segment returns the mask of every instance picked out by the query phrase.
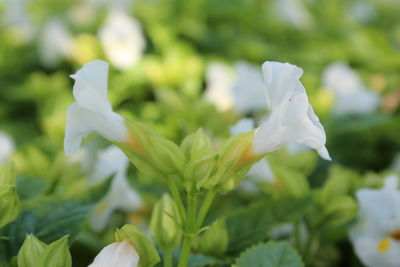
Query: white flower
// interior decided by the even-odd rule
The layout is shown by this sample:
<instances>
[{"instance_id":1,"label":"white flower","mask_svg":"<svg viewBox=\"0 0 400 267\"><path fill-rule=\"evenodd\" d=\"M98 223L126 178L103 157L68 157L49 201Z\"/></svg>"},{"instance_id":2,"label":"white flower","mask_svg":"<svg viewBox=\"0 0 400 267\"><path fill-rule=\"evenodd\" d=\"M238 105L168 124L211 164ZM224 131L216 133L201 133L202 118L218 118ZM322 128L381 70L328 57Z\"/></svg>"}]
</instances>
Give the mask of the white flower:
<instances>
[{"instance_id":1,"label":"white flower","mask_svg":"<svg viewBox=\"0 0 400 267\"><path fill-rule=\"evenodd\" d=\"M100 60L96 60L86 64L75 74L70 76L76 80L73 89L73 94L76 101L68 108L67 112L66 135L65 133L64 146L65 154L69 155L79 150L83 138L89 133L93 131L101 135L105 138L111 141L122 142L126 139L127 131L124 120L121 116L113 112L111 105L107 98L108 66L106 62Z\"/></svg>"},{"instance_id":2,"label":"white flower","mask_svg":"<svg viewBox=\"0 0 400 267\"><path fill-rule=\"evenodd\" d=\"M274 176L272 172L271 168L268 162L265 158L263 158L254 164L249 171L248 174L253 180L255 182L263 182L272 183L274 180ZM231 134L234 135L248 132L253 130L255 126L255 124L254 120L249 118L246 118L241 120L233 126L230 129Z\"/></svg>"},{"instance_id":3,"label":"white flower","mask_svg":"<svg viewBox=\"0 0 400 267\"><path fill-rule=\"evenodd\" d=\"M137 267L139 260L139 256L134 247L126 240L121 242L115 242L109 245L102 249L100 253L96 256L92 264L87 267Z\"/></svg>"},{"instance_id":4,"label":"white flower","mask_svg":"<svg viewBox=\"0 0 400 267\"><path fill-rule=\"evenodd\" d=\"M56 19L51 19L44 25L40 40L39 53L41 60L45 65L49 66L53 66L57 64L61 60L65 58L70 58L73 53L73 39L71 35L66 28L64 24L60 21Z\"/></svg>"},{"instance_id":5,"label":"white flower","mask_svg":"<svg viewBox=\"0 0 400 267\"><path fill-rule=\"evenodd\" d=\"M214 62L215 63L210 63L207 69L207 86L205 94L205 98L212 103L221 111L232 109L239 113L245 113L257 111L266 108L266 103L262 75L258 68L246 62L237 62L234 69L222 63Z\"/></svg>"},{"instance_id":6,"label":"white flower","mask_svg":"<svg viewBox=\"0 0 400 267\"><path fill-rule=\"evenodd\" d=\"M3 165L6 161L9 156L14 152L15 148L15 146L12 138L7 134L3 132L0 132L0 165Z\"/></svg>"},{"instance_id":7,"label":"white flower","mask_svg":"<svg viewBox=\"0 0 400 267\"><path fill-rule=\"evenodd\" d=\"M383 188L379 189L362 189L358 191L356 195L359 205L359 210L358 219L356 225L350 229L350 238L357 255L366 266L373 267L398 267L400 262L400 192L397 187L398 185L398 177L394 175L387 177Z\"/></svg>"},{"instance_id":8,"label":"white flower","mask_svg":"<svg viewBox=\"0 0 400 267\"><path fill-rule=\"evenodd\" d=\"M27 4L31 1L23 0L7 0L5 6L5 12L4 17L5 25L7 29L11 29L22 42L30 42L34 37L36 30L36 26L33 22L31 18L27 13L27 8L28 10Z\"/></svg>"},{"instance_id":9,"label":"white flower","mask_svg":"<svg viewBox=\"0 0 400 267\"><path fill-rule=\"evenodd\" d=\"M216 106L219 111L225 111L233 108L234 100L232 92L232 88L234 83L235 76L233 70L229 66L222 63L217 62L213 62L208 65L206 74L207 86L205 93L205 99L212 103Z\"/></svg>"},{"instance_id":10,"label":"white flower","mask_svg":"<svg viewBox=\"0 0 400 267\"><path fill-rule=\"evenodd\" d=\"M263 77L261 72L258 67L245 62L239 62L235 64L235 68L237 75L233 88L234 104L234 109L240 113L245 113L252 112L264 109L267 107L266 94L265 94Z\"/></svg>"},{"instance_id":11,"label":"white flower","mask_svg":"<svg viewBox=\"0 0 400 267\"><path fill-rule=\"evenodd\" d=\"M104 24L99 32L100 41L107 57L116 68L123 69L129 68L138 63L142 56L145 46L145 40L139 22L119 10L113 9L109 14Z\"/></svg>"},{"instance_id":12,"label":"white flower","mask_svg":"<svg viewBox=\"0 0 400 267\"><path fill-rule=\"evenodd\" d=\"M359 114L372 112L376 109L379 103L379 95L365 87L355 71L345 64L340 62L336 62L328 66L324 72L323 77L323 81L324 87L333 92L336 96L334 109L334 113L338 115L349 114Z\"/></svg>"},{"instance_id":13,"label":"white flower","mask_svg":"<svg viewBox=\"0 0 400 267\"><path fill-rule=\"evenodd\" d=\"M281 146L291 142L305 144L310 147L317 150L321 157L325 159L330 160L329 154L325 146L326 138L324 129L309 103L305 89L299 79L303 73L302 69L288 63L270 62L265 62L262 67L264 75L269 103L271 108L271 112L268 118L256 131L253 143L253 150L256 155L261 155L276 150Z\"/></svg>"},{"instance_id":14,"label":"white flower","mask_svg":"<svg viewBox=\"0 0 400 267\"><path fill-rule=\"evenodd\" d=\"M141 205L141 200L137 192L131 188L127 180L127 172L129 164L128 158L124 155L120 149L115 146L111 146L106 149L99 152L98 157L91 175L91 179L95 181L102 181L110 176L110 175L115 174L110 190L105 197L97 206L91 214L89 220L93 229L97 231L100 231L104 229L110 217L114 210L131 211L137 210Z\"/></svg>"},{"instance_id":15,"label":"white flower","mask_svg":"<svg viewBox=\"0 0 400 267\"><path fill-rule=\"evenodd\" d=\"M283 20L295 27L302 29L306 29L310 27L313 23L312 17L307 9L304 5L303 0L275 0L275 3L278 13Z\"/></svg>"}]
</instances>

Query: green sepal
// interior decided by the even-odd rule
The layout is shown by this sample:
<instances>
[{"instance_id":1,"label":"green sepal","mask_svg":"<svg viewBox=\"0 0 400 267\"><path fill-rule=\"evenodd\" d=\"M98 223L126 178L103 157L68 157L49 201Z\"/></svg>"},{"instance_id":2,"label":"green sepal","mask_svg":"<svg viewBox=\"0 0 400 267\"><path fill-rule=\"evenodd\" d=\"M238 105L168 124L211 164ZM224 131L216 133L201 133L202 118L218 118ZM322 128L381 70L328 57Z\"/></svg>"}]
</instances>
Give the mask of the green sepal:
<instances>
[{"instance_id":1,"label":"green sepal","mask_svg":"<svg viewBox=\"0 0 400 267\"><path fill-rule=\"evenodd\" d=\"M115 239L117 242L121 242L125 240L128 240L136 250L140 258L138 266L141 267L151 267L160 262L160 258L156 249L149 238L137 227L133 225L126 224L121 228L116 230L115 235Z\"/></svg>"},{"instance_id":2,"label":"green sepal","mask_svg":"<svg viewBox=\"0 0 400 267\"><path fill-rule=\"evenodd\" d=\"M208 189L218 185L220 191L229 191L235 188L242 180L253 164L259 160L263 156L255 155L253 152L253 143L254 131L233 136L227 140L220 150L217 168L213 176L203 185Z\"/></svg>"}]
</instances>

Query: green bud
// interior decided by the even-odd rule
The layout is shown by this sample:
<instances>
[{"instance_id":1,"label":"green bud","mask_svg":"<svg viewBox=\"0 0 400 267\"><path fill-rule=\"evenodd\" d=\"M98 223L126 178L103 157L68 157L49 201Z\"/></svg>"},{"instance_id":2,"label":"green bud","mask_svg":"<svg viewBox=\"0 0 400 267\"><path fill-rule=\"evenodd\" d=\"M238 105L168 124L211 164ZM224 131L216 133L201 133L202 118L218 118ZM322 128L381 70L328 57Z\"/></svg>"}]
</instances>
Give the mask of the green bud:
<instances>
[{"instance_id":1,"label":"green bud","mask_svg":"<svg viewBox=\"0 0 400 267\"><path fill-rule=\"evenodd\" d=\"M16 180L14 168L11 164L5 166L0 169L0 228L12 221L16 218L19 212L19 199L16 190L15 182Z\"/></svg>"},{"instance_id":2,"label":"green bud","mask_svg":"<svg viewBox=\"0 0 400 267\"><path fill-rule=\"evenodd\" d=\"M354 199L349 196L344 195L338 196L333 198L332 200L325 204L324 209L324 215L328 217L329 222L332 226L337 227L341 226L349 222L354 219L357 213L357 204Z\"/></svg>"},{"instance_id":3,"label":"green bud","mask_svg":"<svg viewBox=\"0 0 400 267\"><path fill-rule=\"evenodd\" d=\"M192 134L185 138L181 145L181 148L187 161L184 168L183 172L185 189L189 191L192 187L193 182L197 190L199 190L206 183L208 179L214 171L216 165L217 155L214 151L212 147L211 143L201 128L196 133Z\"/></svg>"},{"instance_id":4,"label":"green bud","mask_svg":"<svg viewBox=\"0 0 400 267\"><path fill-rule=\"evenodd\" d=\"M233 189L238 185L254 163L258 161L261 157L253 153L253 141L254 131L247 133L236 135L228 139L220 151L218 161L217 169L212 176L205 184L204 187L209 188L216 186L218 186L221 191L229 191Z\"/></svg>"},{"instance_id":5,"label":"green bud","mask_svg":"<svg viewBox=\"0 0 400 267\"><path fill-rule=\"evenodd\" d=\"M28 235L25 240L18 254L17 258L18 266L21 267L47 267L51 266L64 267L71 267L72 265L71 255L68 248L68 238L69 237L65 236L54 242L49 245L45 244L32 235Z\"/></svg>"},{"instance_id":6,"label":"green bud","mask_svg":"<svg viewBox=\"0 0 400 267\"><path fill-rule=\"evenodd\" d=\"M198 250L204 254L208 255L217 256L217 257L223 255L228 246L229 237L224 220L219 219L212 224L205 232L203 235L197 238L196 243L197 250Z\"/></svg>"},{"instance_id":7,"label":"green bud","mask_svg":"<svg viewBox=\"0 0 400 267\"><path fill-rule=\"evenodd\" d=\"M38 266L43 267L55 266L60 267L70 267L72 266L72 262L71 255L68 248L68 236L65 236L47 246L41 254Z\"/></svg>"},{"instance_id":8,"label":"green bud","mask_svg":"<svg viewBox=\"0 0 400 267\"><path fill-rule=\"evenodd\" d=\"M127 142L123 143L116 143L138 169L141 172L147 176L157 178L180 173L184 160L182 152L176 144L171 141L166 139L160 135L151 127L139 122L131 120L127 120L128 134Z\"/></svg>"},{"instance_id":9,"label":"green bud","mask_svg":"<svg viewBox=\"0 0 400 267\"><path fill-rule=\"evenodd\" d=\"M46 244L45 244L38 239L33 235L27 235L23 244L18 253L17 259L18 265L20 267L33 267L37 266L38 263L41 255L46 247Z\"/></svg>"},{"instance_id":10,"label":"green bud","mask_svg":"<svg viewBox=\"0 0 400 267\"><path fill-rule=\"evenodd\" d=\"M162 198L158 201L154 207L150 223L150 233L154 239L158 246L164 250L174 250L179 246L182 236L179 219L178 210L175 203L168 194L164 194Z\"/></svg>"},{"instance_id":11,"label":"green bud","mask_svg":"<svg viewBox=\"0 0 400 267\"><path fill-rule=\"evenodd\" d=\"M115 233L115 239L117 242L121 242L125 240L128 240L136 250L140 258L139 262L138 267L151 267L158 263L160 259L156 249L149 238L137 227L133 225L124 225L121 229L117 229Z\"/></svg>"}]
</instances>

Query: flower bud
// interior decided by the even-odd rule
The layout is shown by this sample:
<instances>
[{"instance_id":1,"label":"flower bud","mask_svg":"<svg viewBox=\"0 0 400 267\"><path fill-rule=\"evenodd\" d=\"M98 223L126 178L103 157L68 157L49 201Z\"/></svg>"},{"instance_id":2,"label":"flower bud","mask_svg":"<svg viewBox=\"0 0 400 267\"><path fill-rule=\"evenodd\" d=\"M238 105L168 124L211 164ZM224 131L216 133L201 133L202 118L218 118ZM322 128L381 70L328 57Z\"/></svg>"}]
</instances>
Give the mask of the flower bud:
<instances>
[{"instance_id":1,"label":"flower bud","mask_svg":"<svg viewBox=\"0 0 400 267\"><path fill-rule=\"evenodd\" d=\"M217 154L212 149L211 143L201 128L197 132L185 138L181 145L181 148L185 156L187 161L184 168L183 173L185 183L185 188L189 191L194 183L197 190L199 190L207 180L213 172L216 165Z\"/></svg>"},{"instance_id":2,"label":"flower bud","mask_svg":"<svg viewBox=\"0 0 400 267\"><path fill-rule=\"evenodd\" d=\"M70 267L72 266L72 262L71 255L68 248L68 238L69 237L65 236L60 239L56 241L55 241L46 247L42 254L41 253L40 260L38 266L42 267L53 266L66 267Z\"/></svg>"},{"instance_id":3,"label":"flower bud","mask_svg":"<svg viewBox=\"0 0 400 267\"><path fill-rule=\"evenodd\" d=\"M134 247L140 257L139 262L137 266L140 267L151 267L158 263L160 259L156 249L149 238L137 227L133 225L126 225L121 228L116 230L115 235L115 240L118 242L129 241L130 245Z\"/></svg>"},{"instance_id":4,"label":"flower bud","mask_svg":"<svg viewBox=\"0 0 400 267\"><path fill-rule=\"evenodd\" d=\"M17 217L19 210L19 200L18 196L16 192L15 181L15 176L14 169L12 165L6 165L0 169L0 228L12 221Z\"/></svg>"},{"instance_id":5,"label":"flower bud","mask_svg":"<svg viewBox=\"0 0 400 267\"><path fill-rule=\"evenodd\" d=\"M128 133L128 139L126 143L117 143L117 144L139 170L148 176L157 177L176 174L180 172L184 160L182 152L176 144L164 138L160 135L152 128L140 122L131 120L127 121Z\"/></svg>"},{"instance_id":6,"label":"flower bud","mask_svg":"<svg viewBox=\"0 0 400 267\"><path fill-rule=\"evenodd\" d=\"M45 244L38 239L33 235L27 235L23 244L19 251L17 258L18 266L21 267L32 267L36 266L39 261L41 255L46 247L46 244Z\"/></svg>"},{"instance_id":7,"label":"flower bud","mask_svg":"<svg viewBox=\"0 0 400 267\"><path fill-rule=\"evenodd\" d=\"M205 233L196 240L197 249L201 252L208 255L219 256L223 255L228 246L228 233L225 224L224 220L216 220L210 227L210 228L205 231Z\"/></svg>"},{"instance_id":8,"label":"flower bud","mask_svg":"<svg viewBox=\"0 0 400 267\"><path fill-rule=\"evenodd\" d=\"M150 223L150 232L158 246L164 250L173 250L177 248L180 243L181 239L181 230L179 224L182 222L178 222L179 218L178 211L177 207L175 203L168 194L164 194L162 198L158 201L154 207Z\"/></svg>"},{"instance_id":9,"label":"flower bud","mask_svg":"<svg viewBox=\"0 0 400 267\"><path fill-rule=\"evenodd\" d=\"M236 135L228 139L222 148L219 154L217 169L209 180L208 179L204 186L208 189L217 185L221 191L230 191L238 185L254 163L258 161L261 157L253 153L252 146L254 131Z\"/></svg>"}]
</instances>

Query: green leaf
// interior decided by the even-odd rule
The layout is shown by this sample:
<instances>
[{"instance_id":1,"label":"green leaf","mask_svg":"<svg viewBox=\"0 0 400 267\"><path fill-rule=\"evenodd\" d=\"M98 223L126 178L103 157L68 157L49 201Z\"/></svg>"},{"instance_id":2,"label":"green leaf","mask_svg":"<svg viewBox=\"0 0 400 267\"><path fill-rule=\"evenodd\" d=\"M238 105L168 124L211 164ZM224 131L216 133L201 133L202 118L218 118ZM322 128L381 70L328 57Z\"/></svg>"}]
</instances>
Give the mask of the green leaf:
<instances>
[{"instance_id":1,"label":"green leaf","mask_svg":"<svg viewBox=\"0 0 400 267\"><path fill-rule=\"evenodd\" d=\"M188 267L196 267L211 266L221 263L221 261L212 257L207 256L200 254L190 254L189 257Z\"/></svg>"},{"instance_id":2,"label":"green leaf","mask_svg":"<svg viewBox=\"0 0 400 267\"><path fill-rule=\"evenodd\" d=\"M229 242L227 252L229 254L236 254L240 252L244 249L250 246L265 240L268 236L270 230L275 226L285 223L294 221L303 215L312 202L310 196L306 196L304 197L287 197L275 199L269 197L265 200L252 204L229 215L225 219L229 237Z\"/></svg>"},{"instance_id":3,"label":"green leaf","mask_svg":"<svg viewBox=\"0 0 400 267\"><path fill-rule=\"evenodd\" d=\"M304 266L300 257L295 249L290 246L285 242L268 242L268 243L259 245L251 248L242 253L237 260L237 267L300 267Z\"/></svg>"},{"instance_id":4,"label":"green leaf","mask_svg":"<svg viewBox=\"0 0 400 267\"><path fill-rule=\"evenodd\" d=\"M9 237L9 240L0 240L0 258L5 257L9 259L16 254L23 243L27 234L32 234L45 243L50 243L66 235L73 237L80 231L81 225L94 204L106 194L110 185L111 180L109 179L101 184L87 189L79 194L71 196L73 199L57 196L46 196L40 197L24 202L19 216L14 222L8 225L0 231L0 235Z\"/></svg>"}]
</instances>

